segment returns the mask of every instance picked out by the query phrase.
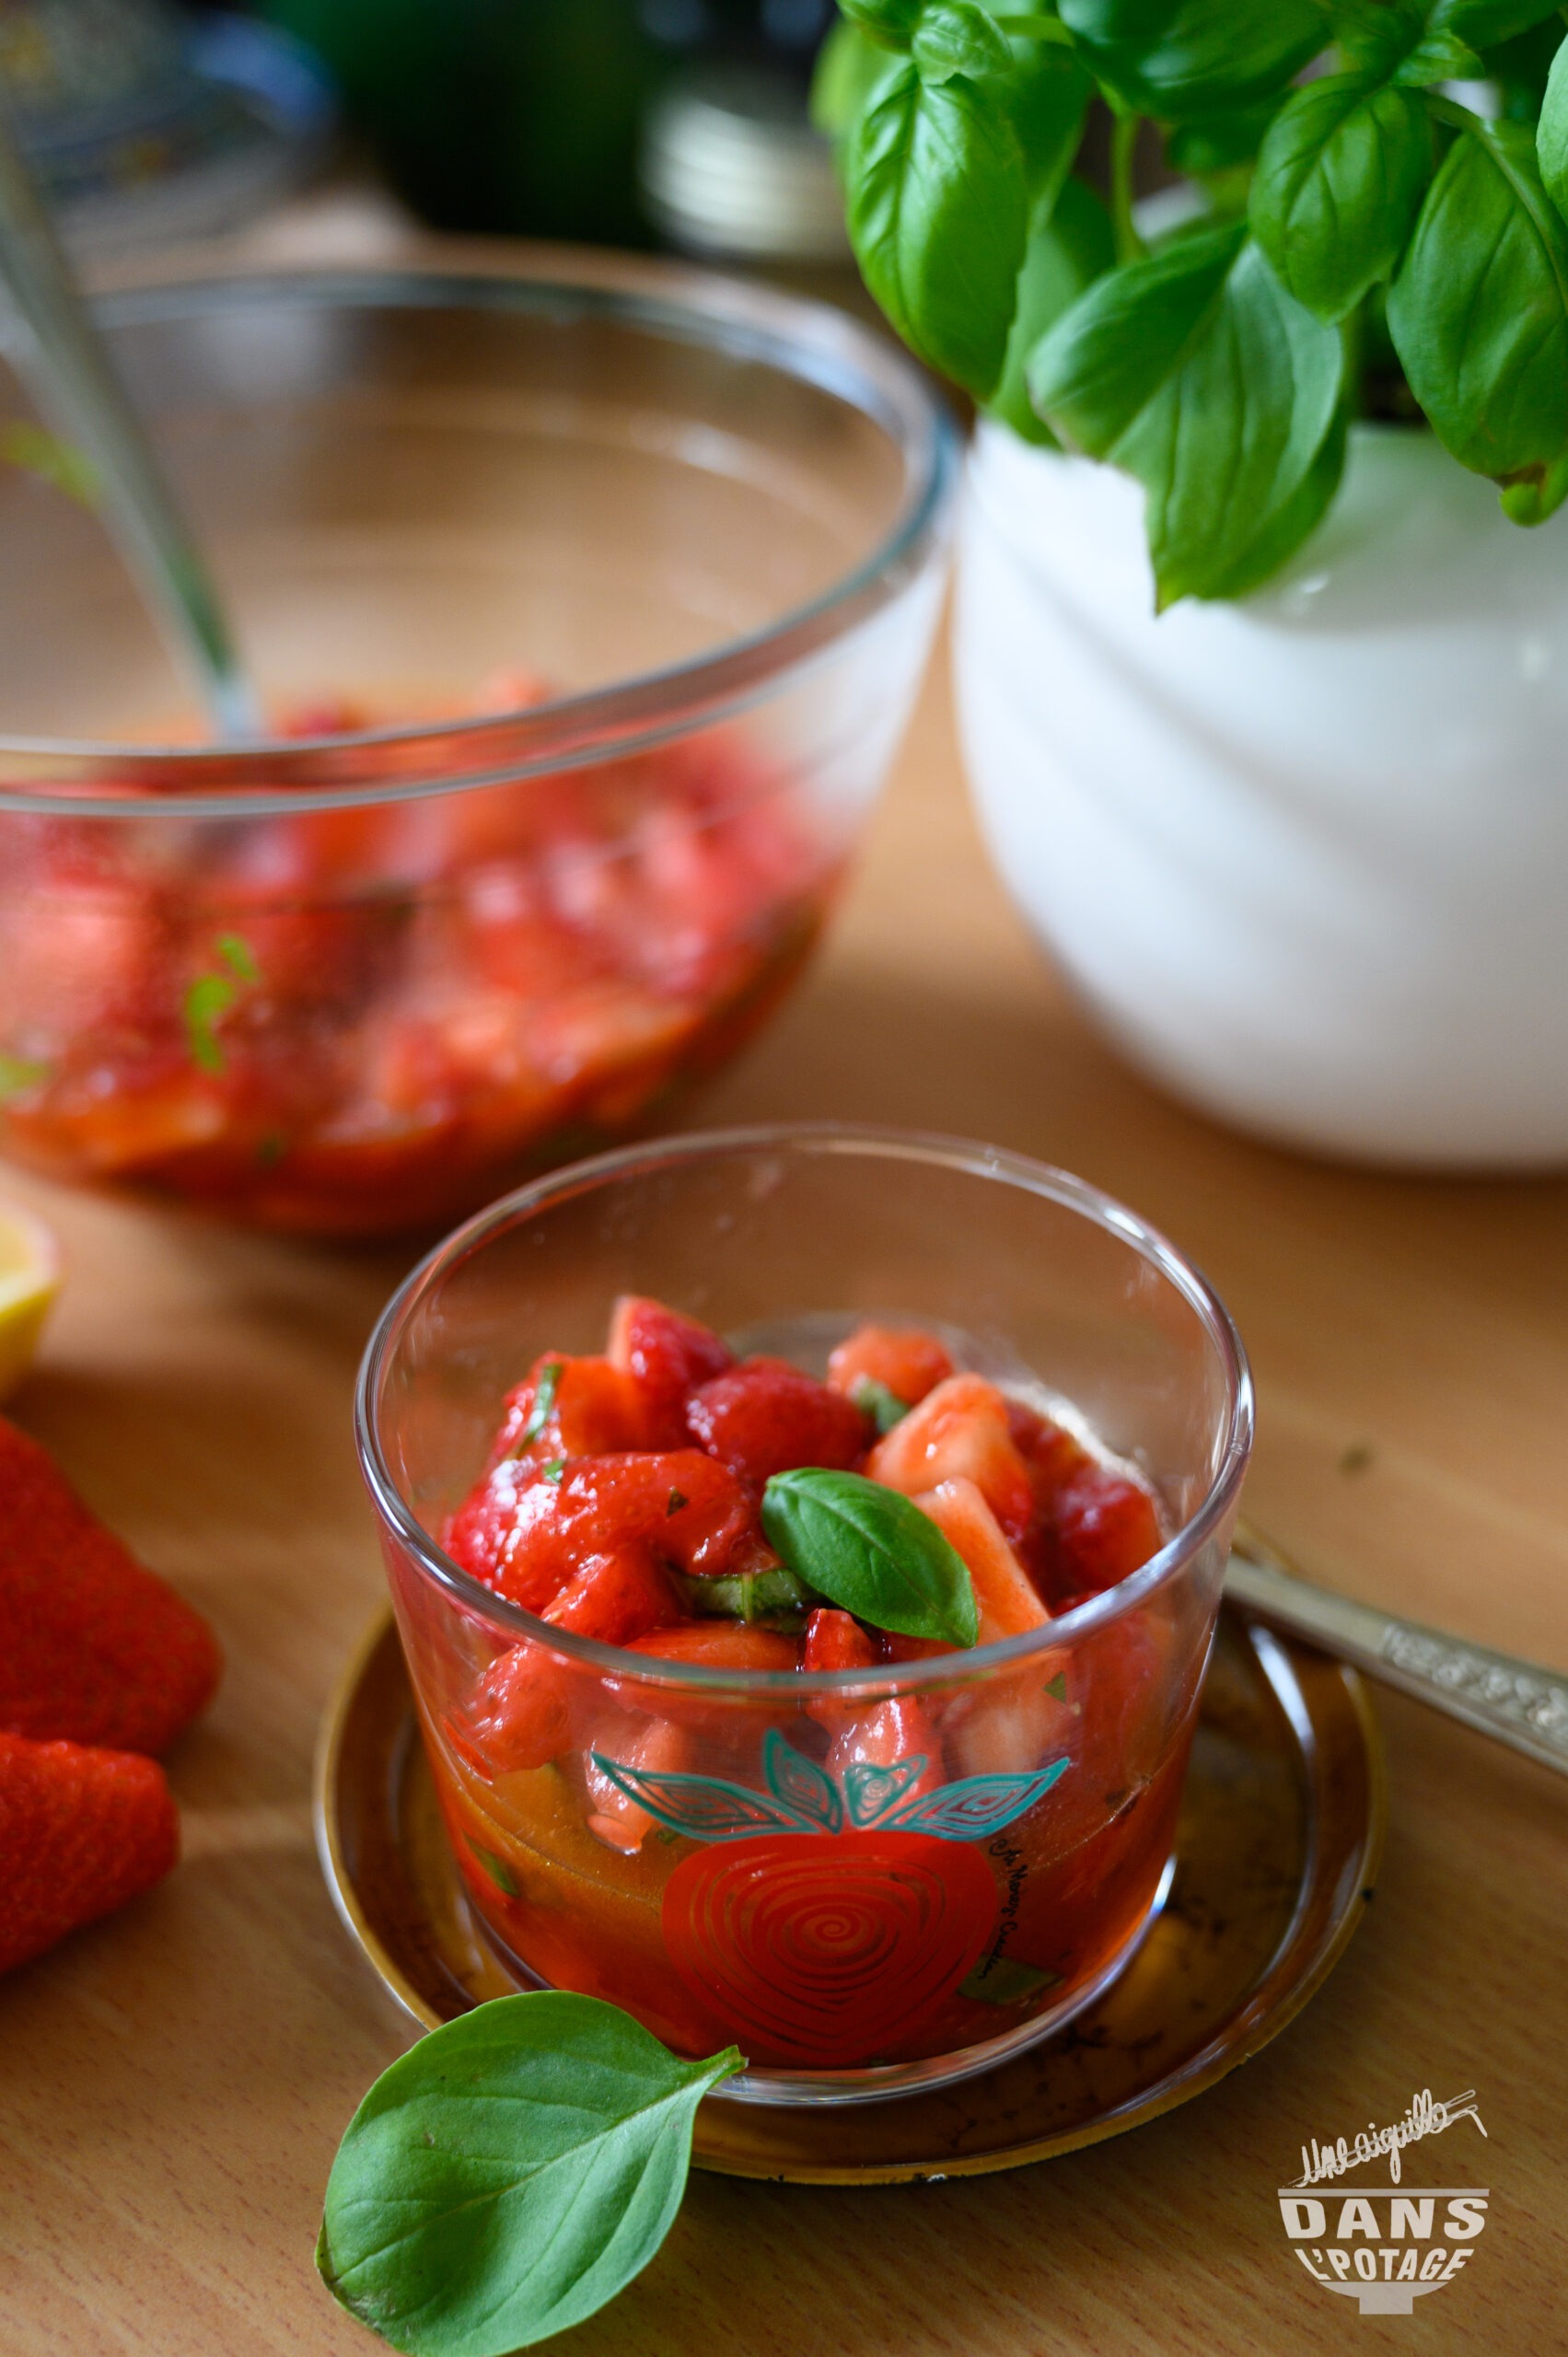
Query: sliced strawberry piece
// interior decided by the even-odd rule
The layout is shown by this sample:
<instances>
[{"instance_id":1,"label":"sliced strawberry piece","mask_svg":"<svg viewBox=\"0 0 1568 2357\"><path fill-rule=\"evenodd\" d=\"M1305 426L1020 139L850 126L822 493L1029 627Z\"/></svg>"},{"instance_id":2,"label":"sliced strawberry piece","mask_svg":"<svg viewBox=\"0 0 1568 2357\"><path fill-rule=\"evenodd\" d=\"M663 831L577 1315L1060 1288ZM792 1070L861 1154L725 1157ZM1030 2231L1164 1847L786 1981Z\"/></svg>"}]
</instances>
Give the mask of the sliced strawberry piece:
<instances>
[{"instance_id":1,"label":"sliced strawberry piece","mask_svg":"<svg viewBox=\"0 0 1568 2357\"><path fill-rule=\"evenodd\" d=\"M597 1765L590 1750L586 1762L586 1782L591 1809L587 1820L589 1829L602 1842L628 1855L635 1852L657 1822L649 1810L633 1799ZM697 1766L697 1745L693 1731L665 1719L653 1721L631 1744L616 1743L610 1747L617 1765L661 1774L690 1772Z\"/></svg>"},{"instance_id":2,"label":"sliced strawberry piece","mask_svg":"<svg viewBox=\"0 0 1568 2357\"><path fill-rule=\"evenodd\" d=\"M807 1624L801 1665L806 1672L829 1671L874 1667L880 1658L877 1643L850 1613L837 1608L819 1608L812 1613Z\"/></svg>"},{"instance_id":3,"label":"sliced strawberry piece","mask_svg":"<svg viewBox=\"0 0 1568 2357\"><path fill-rule=\"evenodd\" d=\"M538 1359L525 1381L507 1395L503 1422L492 1450L490 1467L510 1457L526 1457L538 1463L645 1447L648 1438L646 1410L641 1389L625 1372L603 1357L550 1353Z\"/></svg>"},{"instance_id":4,"label":"sliced strawberry piece","mask_svg":"<svg viewBox=\"0 0 1568 2357\"><path fill-rule=\"evenodd\" d=\"M912 1407L955 1371L949 1353L935 1337L918 1329L893 1329L868 1324L859 1328L836 1347L830 1357L828 1380L831 1387L852 1399L859 1383L867 1382L882 1386L908 1407Z\"/></svg>"},{"instance_id":5,"label":"sliced strawberry piece","mask_svg":"<svg viewBox=\"0 0 1568 2357\"><path fill-rule=\"evenodd\" d=\"M757 1356L698 1387L687 1402L688 1427L703 1447L742 1479L761 1485L774 1474L803 1466L847 1469L857 1463L873 1434L869 1421L845 1398L784 1361Z\"/></svg>"},{"instance_id":6,"label":"sliced strawberry piece","mask_svg":"<svg viewBox=\"0 0 1568 2357\"><path fill-rule=\"evenodd\" d=\"M915 1798L939 1787L943 1780L941 1747L928 1716L919 1701L906 1697L889 1698L843 1723L830 1747L827 1765L837 1779L855 1765L891 1768L918 1757L925 1762L900 1798Z\"/></svg>"},{"instance_id":7,"label":"sliced strawberry piece","mask_svg":"<svg viewBox=\"0 0 1568 2357\"><path fill-rule=\"evenodd\" d=\"M865 1469L869 1477L913 1497L952 1480L968 1479L978 1487L1010 1543L1020 1539L1029 1527L1034 1502L1028 1470L1011 1436L1006 1399L996 1386L973 1374L960 1374L945 1379L876 1446Z\"/></svg>"},{"instance_id":8,"label":"sliced strawberry piece","mask_svg":"<svg viewBox=\"0 0 1568 2357\"><path fill-rule=\"evenodd\" d=\"M651 1298L625 1295L619 1297L612 1311L607 1353L611 1364L634 1378L647 1401L649 1431L656 1446L679 1446L687 1436L684 1405L688 1392L731 1368L734 1357L721 1339L707 1327Z\"/></svg>"},{"instance_id":9,"label":"sliced strawberry piece","mask_svg":"<svg viewBox=\"0 0 1568 2357\"><path fill-rule=\"evenodd\" d=\"M668 1581L646 1546L628 1544L586 1559L540 1616L550 1624L613 1645L624 1645L676 1619L678 1608Z\"/></svg>"},{"instance_id":10,"label":"sliced strawberry piece","mask_svg":"<svg viewBox=\"0 0 1568 2357\"><path fill-rule=\"evenodd\" d=\"M462 1567L530 1610L542 1611L587 1553L607 1552L631 1541L644 1542L659 1560L695 1576L717 1575L730 1568L738 1547L759 1539L755 1504L734 1475L704 1453L689 1447L661 1454L632 1452L588 1457L542 1469L533 1457L505 1460L483 1480L447 1525L443 1543Z\"/></svg>"},{"instance_id":11,"label":"sliced strawberry piece","mask_svg":"<svg viewBox=\"0 0 1568 2357\"><path fill-rule=\"evenodd\" d=\"M39 1955L72 1930L118 1908L161 1879L176 1863L179 1846L178 1817L160 1767L142 1755L61 1741L38 1742L0 1733L0 1971Z\"/></svg>"},{"instance_id":12,"label":"sliced strawberry piece","mask_svg":"<svg viewBox=\"0 0 1568 2357\"><path fill-rule=\"evenodd\" d=\"M914 1501L943 1532L970 1572L979 1616L979 1643L986 1644L1044 1626L1050 1617L1022 1564L1008 1544L982 1493L972 1480L962 1477L946 1480Z\"/></svg>"},{"instance_id":13,"label":"sliced strawberry piece","mask_svg":"<svg viewBox=\"0 0 1568 2357\"><path fill-rule=\"evenodd\" d=\"M210 1699L221 1667L217 1644L204 1620L130 1552L83 1504L41 1446L0 1417L0 1726L16 1735L155 1753L167 1747Z\"/></svg>"},{"instance_id":14,"label":"sliced strawberry piece","mask_svg":"<svg viewBox=\"0 0 1568 2357\"><path fill-rule=\"evenodd\" d=\"M484 1778L540 1768L575 1745L575 1716L593 1709L600 1695L597 1674L537 1644L520 1644L496 1658L477 1683L466 1704L447 1715L443 1730L454 1748L470 1768Z\"/></svg>"},{"instance_id":15,"label":"sliced strawberry piece","mask_svg":"<svg viewBox=\"0 0 1568 2357\"><path fill-rule=\"evenodd\" d=\"M801 1647L796 1639L750 1624L717 1620L679 1622L630 1643L629 1651L714 1668L742 1671L786 1671L799 1668Z\"/></svg>"},{"instance_id":16,"label":"sliced strawberry piece","mask_svg":"<svg viewBox=\"0 0 1568 2357\"><path fill-rule=\"evenodd\" d=\"M1038 1508L1047 1511L1064 1487L1080 1470L1098 1462L1067 1428L1020 1402L1009 1399L1007 1404L1010 1434L1028 1469Z\"/></svg>"},{"instance_id":17,"label":"sliced strawberry piece","mask_svg":"<svg viewBox=\"0 0 1568 2357\"><path fill-rule=\"evenodd\" d=\"M1092 1461L1073 1479L1055 1501L1049 1533L1061 1580L1067 1590L1098 1593L1120 1582L1150 1560L1165 1542L1153 1494L1131 1477Z\"/></svg>"}]
</instances>

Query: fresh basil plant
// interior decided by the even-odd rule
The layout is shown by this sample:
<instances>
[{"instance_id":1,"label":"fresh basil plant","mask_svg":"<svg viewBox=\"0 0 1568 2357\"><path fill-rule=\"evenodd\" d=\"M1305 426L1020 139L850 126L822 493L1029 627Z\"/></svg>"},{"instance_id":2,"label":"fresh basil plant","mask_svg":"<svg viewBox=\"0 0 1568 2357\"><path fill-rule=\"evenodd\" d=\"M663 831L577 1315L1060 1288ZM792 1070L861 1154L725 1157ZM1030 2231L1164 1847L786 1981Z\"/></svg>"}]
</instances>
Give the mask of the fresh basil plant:
<instances>
[{"instance_id":1,"label":"fresh basil plant","mask_svg":"<svg viewBox=\"0 0 1568 2357\"><path fill-rule=\"evenodd\" d=\"M1279 569L1318 524L1338 490L1349 422L1372 412L1421 415L1458 463L1497 481L1510 518L1539 524L1568 497L1568 14L1550 0L842 0L818 75L816 113L841 143L850 233L866 284L909 346L1024 436L1114 464L1142 482L1158 603L1240 596ZM1194 216L1146 245L1134 217L1132 164L1145 119L1201 201ZM1110 201L1102 201L1077 170L1088 102L1098 92L1114 117Z\"/></svg>"}]
</instances>

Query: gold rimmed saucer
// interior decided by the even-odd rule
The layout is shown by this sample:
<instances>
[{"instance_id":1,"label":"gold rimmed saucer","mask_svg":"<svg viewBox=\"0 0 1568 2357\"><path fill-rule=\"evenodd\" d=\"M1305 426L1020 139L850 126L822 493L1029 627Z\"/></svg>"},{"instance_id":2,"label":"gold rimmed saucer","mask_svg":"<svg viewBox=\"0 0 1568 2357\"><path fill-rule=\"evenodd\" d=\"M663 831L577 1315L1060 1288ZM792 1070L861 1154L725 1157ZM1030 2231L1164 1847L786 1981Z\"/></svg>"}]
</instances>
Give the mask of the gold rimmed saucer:
<instances>
[{"instance_id":1,"label":"gold rimmed saucer","mask_svg":"<svg viewBox=\"0 0 1568 2357\"><path fill-rule=\"evenodd\" d=\"M1134 2127L1202 2092L1278 2035L1319 1986L1348 1945L1376 1873L1385 1820L1381 1745L1365 1689L1355 1671L1261 1628L1227 1606L1221 1617L1179 1824L1173 1880L1163 1910L1129 1967L1081 2015L1027 2053L947 2090L836 2107L704 2102L693 2143L695 2165L729 2175L811 2183L890 2182L993 2171L1051 2157ZM470 1908L437 1810L397 1634L388 1615L367 1635L327 1711L318 1759L317 1809L321 1861L341 1915L388 1990L426 2028L517 1987L488 1945Z\"/></svg>"}]
</instances>

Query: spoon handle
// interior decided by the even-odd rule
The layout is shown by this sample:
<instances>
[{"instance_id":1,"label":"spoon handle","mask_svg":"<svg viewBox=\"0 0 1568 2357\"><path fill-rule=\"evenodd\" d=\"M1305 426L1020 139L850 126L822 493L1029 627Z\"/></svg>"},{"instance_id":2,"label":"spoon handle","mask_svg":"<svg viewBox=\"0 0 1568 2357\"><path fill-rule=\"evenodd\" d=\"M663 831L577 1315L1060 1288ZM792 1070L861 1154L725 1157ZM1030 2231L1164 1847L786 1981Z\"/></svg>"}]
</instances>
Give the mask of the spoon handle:
<instances>
[{"instance_id":1,"label":"spoon handle","mask_svg":"<svg viewBox=\"0 0 1568 2357\"><path fill-rule=\"evenodd\" d=\"M1226 1570L1225 1593L1234 1601L1469 1726L1568 1775L1568 1681L1535 1665L1376 1609L1309 1584L1290 1572L1254 1534L1239 1535Z\"/></svg>"},{"instance_id":2,"label":"spoon handle","mask_svg":"<svg viewBox=\"0 0 1568 2357\"><path fill-rule=\"evenodd\" d=\"M181 662L193 673L216 732L223 738L252 737L263 733L260 712L238 656L218 596L157 460L75 288L68 263L4 120L0 118L0 283L9 293L16 319L0 319L0 336L43 414L89 461L98 479L100 508Z\"/></svg>"}]
</instances>

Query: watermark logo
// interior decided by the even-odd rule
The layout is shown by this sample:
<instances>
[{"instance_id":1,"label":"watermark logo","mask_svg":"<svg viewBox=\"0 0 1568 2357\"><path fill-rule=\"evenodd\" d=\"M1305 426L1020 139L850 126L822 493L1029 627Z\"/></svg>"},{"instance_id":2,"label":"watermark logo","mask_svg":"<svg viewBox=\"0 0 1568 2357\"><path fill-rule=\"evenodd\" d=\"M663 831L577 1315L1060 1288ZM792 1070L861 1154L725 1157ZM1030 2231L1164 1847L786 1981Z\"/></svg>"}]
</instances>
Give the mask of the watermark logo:
<instances>
[{"instance_id":1,"label":"watermark logo","mask_svg":"<svg viewBox=\"0 0 1568 2357\"><path fill-rule=\"evenodd\" d=\"M1328 2292L1357 2299L1361 2315L1410 2315L1417 2298L1443 2288L1465 2267L1486 2223L1490 2189L1478 2187L1405 2187L1401 2155L1408 2146L1467 2119L1485 2137L1473 2090L1437 2103L1426 2090L1415 2096L1401 2119L1381 2128L1371 2122L1353 2139L1302 2147L1303 2175L1292 2185L1278 2189L1282 2221L1295 2256L1316 2282ZM1353 2171L1359 2175L1386 2157L1391 2181L1388 2186L1336 2183Z\"/></svg>"}]
</instances>

